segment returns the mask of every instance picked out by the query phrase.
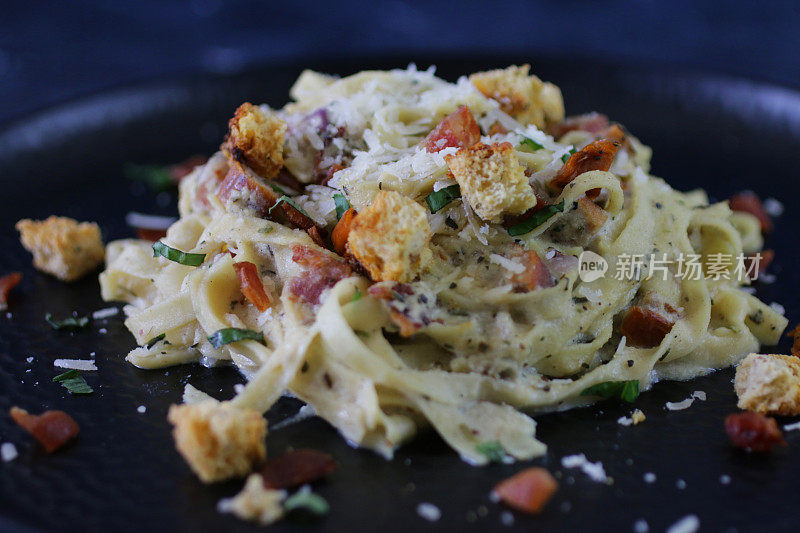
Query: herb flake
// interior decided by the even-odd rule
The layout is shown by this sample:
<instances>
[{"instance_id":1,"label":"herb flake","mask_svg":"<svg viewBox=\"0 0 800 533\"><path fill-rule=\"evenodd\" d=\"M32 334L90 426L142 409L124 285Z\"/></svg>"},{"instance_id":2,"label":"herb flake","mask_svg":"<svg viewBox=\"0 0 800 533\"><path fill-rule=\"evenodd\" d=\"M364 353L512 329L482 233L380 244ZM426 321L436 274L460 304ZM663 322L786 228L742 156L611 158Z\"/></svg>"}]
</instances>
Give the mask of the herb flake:
<instances>
[{"instance_id":1,"label":"herb flake","mask_svg":"<svg viewBox=\"0 0 800 533\"><path fill-rule=\"evenodd\" d=\"M276 202L273 206L269 208L268 212L271 216L273 210L279 206L280 204L285 203L289 205L294 208L302 214L310 219L312 218L289 197L290 196L282 195Z\"/></svg>"},{"instance_id":2,"label":"herb flake","mask_svg":"<svg viewBox=\"0 0 800 533\"><path fill-rule=\"evenodd\" d=\"M90 394L94 391L88 384L78 370L73 369L58 375L53 378L53 382L59 383L67 389L72 394Z\"/></svg>"},{"instance_id":3,"label":"herb flake","mask_svg":"<svg viewBox=\"0 0 800 533\"><path fill-rule=\"evenodd\" d=\"M638 397L640 391L638 379L628 381L609 381L596 384L585 389L581 392L581 396L598 396L604 398L619 398L628 402L634 402Z\"/></svg>"},{"instance_id":4,"label":"herb flake","mask_svg":"<svg viewBox=\"0 0 800 533\"><path fill-rule=\"evenodd\" d=\"M563 212L565 207L565 200L563 200L557 204L549 205L533 214L531 217L524 221L510 227L508 230L509 235L513 236L517 236L525 234L531 231L546 221L558 212Z\"/></svg>"},{"instance_id":5,"label":"herb flake","mask_svg":"<svg viewBox=\"0 0 800 533\"><path fill-rule=\"evenodd\" d=\"M234 328L225 328L219 330L207 338L212 345L212 346L217 349L224 345L243 340L254 340L262 344L266 344L263 335L264 333L246 329Z\"/></svg>"},{"instance_id":6,"label":"herb flake","mask_svg":"<svg viewBox=\"0 0 800 533\"><path fill-rule=\"evenodd\" d=\"M150 339L145 345L146 348L149 349L159 342L165 339L165 333L156 336Z\"/></svg>"},{"instance_id":7,"label":"herb flake","mask_svg":"<svg viewBox=\"0 0 800 533\"><path fill-rule=\"evenodd\" d=\"M73 330L82 329L88 326L90 321L89 317L70 317L60 320L54 319L52 313L46 313L45 319L55 330Z\"/></svg>"},{"instance_id":8,"label":"herb flake","mask_svg":"<svg viewBox=\"0 0 800 533\"><path fill-rule=\"evenodd\" d=\"M490 462L502 462L506 455L505 449L503 447L498 441L489 441L478 444L476 450L487 457Z\"/></svg>"},{"instance_id":9,"label":"herb flake","mask_svg":"<svg viewBox=\"0 0 800 533\"><path fill-rule=\"evenodd\" d=\"M152 245L153 251L153 257L161 256L171 261L188 266L200 266L204 261L207 254L197 253L187 253L169 246L160 241L158 241Z\"/></svg>"},{"instance_id":10,"label":"herb flake","mask_svg":"<svg viewBox=\"0 0 800 533\"><path fill-rule=\"evenodd\" d=\"M431 213L436 213L452 201L461 197L461 192L458 184L452 185L431 193L424 199Z\"/></svg>"},{"instance_id":11,"label":"herb flake","mask_svg":"<svg viewBox=\"0 0 800 533\"><path fill-rule=\"evenodd\" d=\"M543 149L543 146L532 139L525 137L524 137L520 144L523 146L535 151L542 149Z\"/></svg>"},{"instance_id":12,"label":"herb flake","mask_svg":"<svg viewBox=\"0 0 800 533\"><path fill-rule=\"evenodd\" d=\"M338 194L334 194L333 198L335 203L336 214L337 220L341 219L345 212L351 208L350 203L344 195Z\"/></svg>"},{"instance_id":13,"label":"herb flake","mask_svg":"<svg viewBox=\"0 0 800 533\"><path fill-rule=\"evenodd\" d=\"M561 158L562 162L565 163L566 163L569 158L572 154L576 153L576 150L573 148L571 148L568 154L564 154Z\"/></svg>"},{"instance_id":14,"label":"herb flake","mask_svg":"<svg viewBox=\"0 0 800 533\"><path fill-rule=\"evenodd\" d=\"M329 505L324 498L312 492L308 489L302 489L291 496L287 498L283 505L285 511L289 512L297 510L304 510L319 516L329 513Z\"/></svg>"}]
</instances>

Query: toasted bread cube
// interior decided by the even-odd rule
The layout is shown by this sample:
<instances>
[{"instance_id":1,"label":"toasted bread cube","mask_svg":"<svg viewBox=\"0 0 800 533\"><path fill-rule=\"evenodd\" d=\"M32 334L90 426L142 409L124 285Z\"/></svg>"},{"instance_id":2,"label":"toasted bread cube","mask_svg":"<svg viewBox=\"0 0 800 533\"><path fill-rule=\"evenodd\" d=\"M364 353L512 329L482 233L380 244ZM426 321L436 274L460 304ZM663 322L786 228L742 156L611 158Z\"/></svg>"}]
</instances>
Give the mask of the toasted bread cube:
<instances>
[{"instance_id":1,"label":"toasted bread cube","mask_svg":"<svg viewBox=\"0 0 800 533\"><path fill-rule=\"evenodd\" d=\"M281 519L285 513L282 504L287 494L285 490L270 489L265 486L263 477L259 474L253 473L248 478L243 488L235 497L220 501L219 508L221 512L231 513L241 519L256 522L262 525L269 525Z\"/></svg>"},{"instance_id":2,"label":"toasted bread cube","mask_svg":"<svg viewBox=\"0 0 800 533\"><path fill-rule=\"evenodd\" d=\"M248 166L261 176L268 179L276 176L283 165L283 146L288 124L273 113L266 113L259 107L246 102L237 109L234 116L229 122L229 131L221 148L224 152L234 159Z\"/></svg>"},{"instance_id":3,"label":"toasted bread cube","mask_svg":"<svg viewBox=\"0 0 800 533\"><path fill-rule=\"evenodd\" d=\"M21 242L24 248L33 254L33 265L39 270L50 274L63 281L75 281L96 268L104 259L105 251L98 225L90 222L78 222L72 218L52 216L42 222L28 219L19 220L15 227L20 233Z\"/></svg>"},{"instance_id":4,"label":"toasted bread cube","mask_svg":"<svg viewBox=\"0 0 800 533\"><path fill-rule=\"evenodd\" d=\"M254 465L264 460L266 456L266 444L265 439L267 431L266 421L260 413L251 409L242 409L214 400L207 400L194 404L172 405L168 413L168 421L174 425L173 435L177 449L202 481L208 483L243 476L250 472Z\"/></svg>"},{"instance_id":5,"label":"toasted bread cube","mask_svg":"<svg viewBox=\"0 0 800 533\"><path fill-rule=\"evenodd\" d=\"M564 110L563 99L559 88L553 84L543 82L534 75L529 75L530 66L526 64L521 66L511 66L507 68L472 74L469 79L475 87L487 97L499 102L501 110L513 117L524 125L533 124L538 128L542 128L549 124L560 122L564 119Z\"/></svg>"},{"instance_id":6,"label":"toasted bread cube","mask_svg":"<svg viewBox=\"0 0 800 533\"><path fill-rule=\"evenodd\" d=\"M751 353L737 366L734 387L739 399L738 404L739 408L753 411L764 414L771 414L789 416L800 415L800 359L794 356L775 354L763 354Z\"/></svg>"},{"instance_id":7,"label":"toasted bread cube","mask_svg":"<svg viewBox=\"0 0 800 533\"><path fill-rule=\"evenodd\" d=\"M482 219L493 222L499 222L504 214L521 214L537 204L536 196L510 143L504 143L487 145L480 142L471 147L459 150L456 154L446 157L448 166L460 187L462 195L473 209Z\"/></svg>"},{"instance_id":8,"label":"toasted bread cube","mask_svg":"<svg viewBox=\"0 0 800 533\"><path fill-rule=\"evenodd\" d=\"M403 282L413 281L431 254L428 246L431 236L431 231L425 209L413 200L395 191L380 191L370 206L362 211L353 219L348 237L347 246L351 254L364 266L375 281L386 281L391 280Z\"/></svg>"}]
</instances>

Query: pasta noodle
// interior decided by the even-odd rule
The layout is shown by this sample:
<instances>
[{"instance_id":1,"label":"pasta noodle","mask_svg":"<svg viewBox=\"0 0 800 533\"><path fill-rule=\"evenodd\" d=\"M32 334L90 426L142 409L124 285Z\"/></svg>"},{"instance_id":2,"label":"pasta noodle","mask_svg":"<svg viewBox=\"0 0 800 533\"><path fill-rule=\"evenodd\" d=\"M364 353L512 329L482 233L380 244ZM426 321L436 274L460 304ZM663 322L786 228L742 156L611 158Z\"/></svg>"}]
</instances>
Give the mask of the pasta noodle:
<instances>
[{"instance_id":1,"label":"pasta noodle","mask_svg":"<svg viewBox=\"0 0 800 533\"><path fill-rule=\"evenodd\" d=\"M681 193L649 173L650 149L628 134L609 168L580 172L561 190L546 189L574 151L586 149L599 135L579 128L551 137L560 121L544 91L529 105L542 105L541 124L518 121L502 97L484 95L465 77L451 84L413 66L406 70L364 72L342 79L304 72L290 92L295 101L278 111L262 106L256 111L286 124L280 155L282 175L259 175L226 147L180 182L180 217L162 241L172 249L206 255L200 267L187 266L153 255L149 241L126 240L110 243L101 283L103 299L126 301L127 326L139 345L126 358L137 367L153 369L191 362L235 364L250 381L231 404L265 411L287 390L308 403L349 441L387 456L428 424L469 464L487 463L479 445L496 441L512 458L525 459L543 454L546 446L536 439L533 414L591 404L596 398L581 393L600 383L636 380L644 390L660 379L687 379L733 364L763 344L775 344L786 326L786 318L742 289L751 280L735 274L732 264L712 276L714 257L756 253L763 245L758 222L752 215L731 211L725 202L710 205L704 191ZM426 135L464 106L481 127L479 142L500 151L506 142L541 204L544 197L553 214L525 233L510 236L507 224L483 220L465 194L425 217L429 236L412 281L372 280L362 272L349 248L344 259L321 246L314 232L329 233L337 224L336 195L342 195L361 218L388 191L424 207L427 195L462 182L449 170L450 157L467 147L447 146L438 151L426 149ZM669 330L650 347L623 333L625 316L635 307L656 310L669 319ZM262 312L245 297L236 264L252 263L271 305ZM589 250L608 262L606 275L588 283L581 278L577 258ZM650 263L635 277L615 276L636 255L666 259L666 275L658 277ZM208 337L227 327L262 332L264 342L250 338L215 346ZM697 256L704 275L696 279L678 275L679 257ZM257 183L271 187L290 197L261 208ZM544 262L549 283L529 285L536 259ZM273 216L282 202L311 222L304 226L291 217ZM536 77L529 77L532 88L542 86ZM234 174L240 186L229 191Z\"/></svg>"}]
</instances>

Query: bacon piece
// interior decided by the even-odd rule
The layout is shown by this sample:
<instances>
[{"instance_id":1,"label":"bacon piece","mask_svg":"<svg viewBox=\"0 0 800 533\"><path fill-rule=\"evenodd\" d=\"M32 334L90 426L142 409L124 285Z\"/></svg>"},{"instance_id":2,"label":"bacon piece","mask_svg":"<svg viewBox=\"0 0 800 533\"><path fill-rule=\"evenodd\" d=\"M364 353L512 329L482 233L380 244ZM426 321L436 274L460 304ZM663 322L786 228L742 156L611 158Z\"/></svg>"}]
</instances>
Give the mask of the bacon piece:
<instances>
[{"instance_id":1,"label":"bacon piece","mask_svg":"<svg viewBox=\"0 0 800 533\"><path fill-rule=\"evenodd\" d=\"M734 445L747 451L762 452L770 451L775 445L787 445L774 418L750 411L730 414L725 420L725 430Z\"/></svg>"},{"instance_id":2,"label":"bacon piece","mask_svg":"<svg viewBox=\"0 0 800 533\"><path fill-rule=\"evenodd\" d=\"M512 255L512 260L518 260L526 269L520 273L514 273L511 277L514 292L520 293L529 292L541 288L546 288L554 286L554 281L550 272L537 253L531 250L522 250Z\"/></svg>"},{"instance_id":3,"label":"bacon piece","mask_svg":"<svg viewBox=\"0 0 800 533\"><path fill-rule=\"evenodd\" d=\"M337 223L331 235L334 249L338 254L344 256L347 250L346 246L353 220L357 214L354 208L351 207L345 212Z\"/></svg>"},{"instance_id":4,"label":"bacon piece","mask_svg":"<svg viewBox=\"0 0 800 533\"><path fill-rule=\"evenodd\" d=\"M259 276L257 267L254 263L243 261L238 262L233 265L240 283L241 290L246 299L252 303L261 313L271 306L271 301L265 290L262 282Z\"/></svg>"},{"instance_id":5,"label":"bacon piece","mask_svg":"<svg viewBox=\"0 0 800 533\"><path fill-rule=\"evenodd\" d=\"M584 131L598 135L607 130L609 126L609 120L607 116L595 112L591 113L568 117L563 122L553 125L550 129L550 133L557 139L563 136L570 131Z\"/></svg>"},{"instance_id":6,"label":"bacon piece","mask_svg":"<svg viewBox=\"0 0 800 533\"><path fill-rule=\"evenodd\" d=\"M323 248L327 248L325 240L325 236L323 230L321 230L316 226L312 226L306 230L309 235L314 243Z\"/></svg>"},{"instance_id":7,"label":"bacon piece","mask_svg":"<svg viewBox=\"0 0 800 533\"><path fill-rule=\"evenodd\" d=\"M303 448L289 451L278 457L268 459L258 471L261 475L266 488L276 489L293 488L322 479L334 471L338 465L331 455L312 449Z\"/></svg>"},{"instance_id":8,"label":"bacon piece","mask_svg":"<svg viewBox=\"0 0 800 533\"><path fill-rule=\"evenodd\" d=\"M52 453L63 446L77 435L79 431L79 426L71 416L62 411L56 410L48 410L39 415L31 415L24 409L14 406L9 411L11 418L33 436L45 449L47 453Z\"/></svg>"},{"instance_id":9,"label":"bacon piece","mask_svg":"<svg viewBox=\"0 0 800 533\"><path fill-rule=\"evenodd\" d=\"M4 310L7 309L7 299L10 291L20 283L22 279L22 273L18 272L13 272L4 276L0 277L0 310Z\"/></svg>"},{"instance_id":10,"label":"bacon piece","mask_svg":"<svg viewBox=\"0 0 800 533\"><path fill-rule=\"evenodd\" d=\"M305 273L290 280L289 285L289 290L292 295L313 305L318 304L320 295L324 290L333 286L339 281L352 275L352 270L348 264L339 258L328 253L320 251L304 245L294 245L293 250L293 261L307 268Z\"/></svg>"},{"instance_id":11,"label":"bacon piece","mask_svg":"<svg viewBox=\"0 0 800 533\"><path fill-rule=\"evenodd\" d=\"M759 221L762 233L766 234L771 232L773 228L773 224L770 218L757 195L751 191L744 191L734 195L729 201L730 210L748 213L756 217Z\"/></svg>"},{"instance_id":12,"label":"bacon piece","mask_svg":"<svg viewBox=\"0 0 800 533\"><path fill-rule=\"evenodd\" d=\"M576 269L579 267L579 258L573 255L563 254L554 248L548 248L543 259L542 259L552 276L559 278Z\"/></svg>"},{"instance_id":13,"label":"bacon piece","mask_svg":"<svg viewBox=\"0 0 800 533\"><path fill-rule=\"evenodd\" d=\"M549 182L549 186L553 189L562 189L574 179L578 176L586 172L597 170L608 171L617 152L621 145L619 141L608 139L602 139L593 142L571 155L553 179Z\"/></svg>"},{"instance_id":14,"label":"bacon piece","mask_svg":"<svg viewBox=\"0 0 800 533\"><path fill-rule=\"evenodd\" d=\"M180 183L184 177L188 176L196 167L205 164L208 160L207 156L199 155L193 155L181 162L171 166L168 169L169 174L171 179L176 185Z\"/></svg>"},{"instance_id":15,"label":"bacon piece","mask_svg":"<svg viewBox=\"0 0 800 533\"><path fill-rule=\"evenodd\" d=\"M597 231L604 225L608 218L608 213L588 198L588 193L593 191L587 191L587 197L582 197L577 200L578 208L579 211L587 221L589 232L594 233ZM600 189L592 189L598 191Z\"/></svg>"},{"instance_id":16,"label":"bacon piece","mask_svg":"<svg viewBox=\"0 0 800 533\"><path fill-rule=\"evenodd\" d=\"M494 492L503 503L519 511L527 513L539 513L558 489L558 483L546 469L539 467L530 467L502 481L495 486Z\"/></svg>"},{"instance_id":17,"label":"bacon piece","mask_svg":"<svg viewBox=\"0 0 800 533\"><path fill-rule=\"evenodd\" d=\"M754 269L752 279L756 279L767 270L773 261L776 253L770 249L766 249L759 252L760 258L757 265L754 264L756 260L755 258L755 254L751 254L745 257L746 265L745 263L746 272L750 272L751 267Z\"/></svg>"},{"instance_id":18,"label":"bacon piece","mask_svg":"<svg viewBox=\"0 0 800 533\"><path fill-rule=\"evenodd\" d=\"M793 339L793 345L791 349L791 354L794 356L800 357L800 323L792 331L787 332L787 336L792 337Z\"/></svg>"},{"instance_id":19,"label":"bacon piece","mask_svg":"<svg viewBox=\"0 0 800 533\"><path fill-rule=\"evenodd\" d=\"M155 242L165 237L167 233L166 229L136 228L136 235L138 239L150 241Z\"/></svg>"},{"instance_id":20,"label":"bacon piece","mask_svg":"<svg viewBox=\"0 0 800 533\"><path fill-rule=\"evenodd\" d=\"M621 333L626 337L628 346L647 348L658 346L664 338L671 330L674 324L673 320L653 310L638 306L633 306L628 311L624 317L621 324Z\"/></svg>"},{"instance_id":21,"label":"bacon piece","mask_svg":"<svg viewBox=\"0 0 800 533\"><path fill-rule=\"evenodd\" d=\"M278 198L274 191L270 188L259 178L254 175L237 162L233 161L226 175L221 184L217 194L220 200L224 203L230 198L234 191L242 191L246 189L249 191L247 202L248 206L254 209L257 214L262 217L267 215L271 207L277 202Z\"/></svg>"},{"instance_id":22,"label":"bacon piece","mask_svg":"<svg viewBox=\"0 0 800 533\"><path fill-rule=\"evenodd\" d=\"M470 111L466 106L461 106L458 110L442 119L442 120L427 136L422 143L426 150L431 153L438 152L448 147L467 148L473 145L479 141L481 134L480 129L474 117Z\"/></svg>"}]
</instances>

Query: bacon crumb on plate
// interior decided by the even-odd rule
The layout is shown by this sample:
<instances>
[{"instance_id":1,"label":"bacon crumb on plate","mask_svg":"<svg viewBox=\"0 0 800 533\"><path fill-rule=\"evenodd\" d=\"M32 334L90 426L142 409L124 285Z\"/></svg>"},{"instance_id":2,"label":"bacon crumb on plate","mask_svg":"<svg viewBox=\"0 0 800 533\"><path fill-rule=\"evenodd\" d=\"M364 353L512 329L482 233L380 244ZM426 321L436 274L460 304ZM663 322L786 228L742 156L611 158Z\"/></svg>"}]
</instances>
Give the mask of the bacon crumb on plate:
<instances>
[{"instance_id":1,"label":"bacon crumb on plate","mask_svg":"<svg viewBox=\"0 0 800 533\"><path fill-rule=\"evenodd\" d=\"M729 201L729 206L732 211L745 212L755 216L759 221L762 233L766 234L771 232L773 228L773 224L770 217L767 213L759 197L753 191L744 191L734 195Z\"/></svg>"},{"instance_id":2,"label":"bacon crumb on plate","mask_svg":"<svg viewBox=\"0 0 800 533\"><path fill-rule=\"evenodd\" d=\"M312 449L303 448L289 451L280 456L268 459L257 472L262 476L265 487L275 489L296 487L322 479L334 471L338 465L331 455Z\"/></svg>"},{"instance_id":3,"label":"bacon crumb on plate","mask_svg":"<svg viewBox=\"0 0 800 533\"><path fill-rule=\"evenodd\" d=\"M20 283L22 279L22 273L18 272L14 272L0 277L0 311L7 309L7 299L10 291Z\"/></svg>"},{"instance_id":4,"label":"bacon crumb on plate","mask_svg":"<svg viewBox=\"0 0 800 533\"><path fill-rule=\"evenodd\" d=\"M31 434L45 449L47 453L52 453L62 447L76 436L79 431L79 426L72 417L63 411L55 410L48 410L39 415L33 415L14 405L9 412L13 420Z\"/></svg>"},{"instance_id":5,"label":"bacon crumb on plate","mask_svg":"<svg viewBox=\"0 0 800 533\"><path fill-rule=\"evenodd\" d=\"M558 488L558 484L551 474L545 469L540 467L530 467L502 481L496 485L493 491L503 503L519 511L530 513L539 513L551 498Z\"/></svg>"},{"instance_id":6,"label":"bacon crumb on plate","mask_svg":"<svg viewBox=\"0 0 800 533\"><path fill-rule=\"evenodd\" d=\"M725 421L725 430L734 445L749 452L767 452L777 445L787 445L774 418L765 416L751 411L730 414Z\"/></svg>"}]
</instances>

